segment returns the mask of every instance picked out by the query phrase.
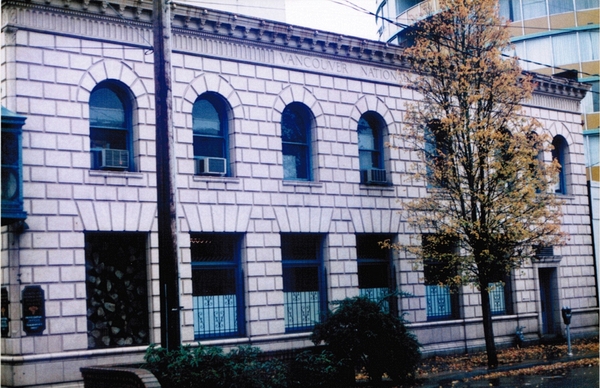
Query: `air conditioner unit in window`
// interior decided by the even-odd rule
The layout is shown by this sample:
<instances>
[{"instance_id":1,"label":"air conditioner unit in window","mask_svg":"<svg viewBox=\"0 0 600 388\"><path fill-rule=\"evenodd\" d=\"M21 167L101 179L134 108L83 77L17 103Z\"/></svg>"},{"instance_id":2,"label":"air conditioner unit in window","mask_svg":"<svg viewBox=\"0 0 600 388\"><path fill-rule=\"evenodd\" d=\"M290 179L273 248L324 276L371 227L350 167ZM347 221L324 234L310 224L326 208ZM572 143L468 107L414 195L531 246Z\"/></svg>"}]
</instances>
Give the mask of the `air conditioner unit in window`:
<instances>
[{"instance_id":1,"label":"air conditioner unit in window","mask_svg":"<svg viewBox=\"0 0 600 388\"><path fill-rule=\"evenodd\" d=\"M102 149L101 152L100 169L129 169L129 153L127 150L109 149Z\"/></svg>"},{"instance_id":2,"label":"air conditioner unit in window","mask_svg":"<svg viewBox=\"0 0 600 388\"><path fill-rule=\"evenodd\" d=\"M375 184L382 185L387 184L386 170L381 169L370 169L366 170L361 170L361 183L366 184Z\"/></svg>"},{"instance_id":3,"label":"air conditioner unit in window","mask_svg":"<svg viewBox=\"0 0 600 388\"><path fill-rule=\"evenodd\" d=\"M197 174L224 175L227 173L227 161L225 158L207 157L196 159L196 170Z\"/></svg>"}]
</instances>

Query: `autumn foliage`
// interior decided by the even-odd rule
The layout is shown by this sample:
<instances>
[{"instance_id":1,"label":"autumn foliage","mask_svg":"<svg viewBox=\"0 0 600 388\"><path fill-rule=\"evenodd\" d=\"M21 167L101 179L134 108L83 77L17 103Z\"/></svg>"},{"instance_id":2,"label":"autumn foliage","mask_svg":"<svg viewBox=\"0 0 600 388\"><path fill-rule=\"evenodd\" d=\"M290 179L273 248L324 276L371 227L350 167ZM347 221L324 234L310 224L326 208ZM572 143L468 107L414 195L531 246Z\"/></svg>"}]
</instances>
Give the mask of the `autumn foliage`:
<instances>
[{"instance_id":1,"label":"autumn foliage","mask_svg":"<svg viewBox=\"0 0 600 388\"><path fill-rule=\"evenodd\" d=\"M401 246L411 251L420 260L437 260L440 265L457 270L444 272L450 275L438 281L445 284L472 284L480 290L489 367L495 367L497 363L489 303L488 285L535 256L535 247L560 245L564 237L560 229L560 202L550 189L560 168L556 162L544 162L539 155L550 154L550 140L537 121L525 115L521 103L531 98L535 85L531 77L523 73L516 58L502 56L510 47L509 36L503 20L499 19L495 0L442 0L440 10L415 26L412 35L415 43L403 53L416 73L407 80L406 86L415 89L422 98L406 112L402 141L421 156L410 178L422 182L427 189L427 195L404 203L408 222L423 235L427 235L427 245L418 241ZM458 249L440 251L436 248L452 243Z\"/></svg>"}]
</instances>

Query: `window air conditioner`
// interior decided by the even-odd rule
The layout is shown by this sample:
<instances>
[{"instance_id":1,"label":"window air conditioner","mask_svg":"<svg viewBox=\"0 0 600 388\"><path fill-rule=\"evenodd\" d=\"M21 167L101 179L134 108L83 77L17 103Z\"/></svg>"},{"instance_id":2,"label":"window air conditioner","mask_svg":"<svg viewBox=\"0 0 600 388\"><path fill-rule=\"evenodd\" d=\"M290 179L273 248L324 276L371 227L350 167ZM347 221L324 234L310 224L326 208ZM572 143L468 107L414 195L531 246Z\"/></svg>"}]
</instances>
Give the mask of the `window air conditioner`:
<instances>
[{"instance_id":1,"label":"window air conditioner","mask_svg":"<svg viewBox=\"0 0 600 388\"><path fill-rule=\"evenodd\" d=\"M219 175L224 176L227 172L227 161L225 158L207 157L196 159L196 168L197 174L204 174Z\"/></svg>"},{"instance_id":2,"label":"window air conditioner","mask_svg":"<svg viewBox=\"0 0 600 388\"><path fill-rule=\"evenodd\" d=\"M370 169L366 170L361 170L361 179L362 183L367 184L387 184L386 171L382 169Z\"/></svg>"},{"instance_id":3,"label":"window air conditioner","mask_svg":"<svg viewBox=\"0 0 600 388\"><path fill-rule=\"evenodd\" d=\"M100 169L129 169L129 153L127 150L109 149L102 149L101 152Z\"/></svg>"}]
</instances>

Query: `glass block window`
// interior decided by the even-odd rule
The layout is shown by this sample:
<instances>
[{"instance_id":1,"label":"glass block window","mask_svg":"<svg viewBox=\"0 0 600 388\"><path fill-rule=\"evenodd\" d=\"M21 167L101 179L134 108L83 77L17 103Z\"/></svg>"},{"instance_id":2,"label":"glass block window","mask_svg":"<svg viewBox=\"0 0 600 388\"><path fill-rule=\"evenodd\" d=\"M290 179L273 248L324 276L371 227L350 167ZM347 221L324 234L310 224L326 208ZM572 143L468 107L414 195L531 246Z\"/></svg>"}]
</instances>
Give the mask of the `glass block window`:
<instances>
[{"instance_id":1,"label":"glass block window","mask_svg":"<svg viewBox=\"0 0 600 388\"><path fill-rule=\"evenodd\" d=\"M311 145L312 114L309 108L301 103L295 102L288 105L283 111L281 121L283 162L284 176L284 180L312 180Z\"/></svg>"},{"instance_id":2,"label":"glass block window","mask_svg":"<svg viewBox=\"0 0 600 388\"><path fill-rule=\"evenodd\" d=\"M396 298L390 295L395 288L395 284L394 277L391 271L391 252L388 248L381 249L379 242L391 238L391 236L375 234L360 234L356 236L357 242L358 275L359 287L359 295L381 304L383 310L387 312L396 312Z\"/></svg>"},{"instance_id":3,"label":"glass block window","mask_svg":"<svg viewBox=\"0 0 600 388\"><path fill-rule=\"evenodd\" d=\"M89 103L91 168L100 170L116 170L133 171L133 160L131 127L132 123L132 112L131 101L127 87L117 81L107 81L99 84L91 93Z\"/></svg>"},{"instance_id":4,"label":"glass block window","mask_svg":"<svg viewBox=\"0 0 600 388\"><path fill-rule=\"evenodd\" d=\"M242 274L240 264L240 256L241 236L237 234L191 233L193 315L194 319L194 339L233 337L243 335L244 331L244 320Z\"/></svg>"},{"instance_id":5,"label":"glass block window","mask_svg":"<svg viewBox=\"0 0 600 388\"><path fill-rule=\"evenodd\" d=\"M320 322L322 314L326 311L327 306L326 295L326 289L323 272L322 251L322 236L317 234L281 234L282 259L284 294L284 315L286 332L303 331L310 331L316 322Z\"/></svg>"},{"instance_id":6,"label":"glass block window","mask_svg":"<svg viewBox=\"0 0 600 388\"><path fill-rule=\"evenodd\" d=\"M194 156L200 167L196 169L198 174L207 175L213 174L224 175L229 175L228 148L228 118L229 106L223 98L215 93L204 93L195 101L192 111L193 144L194 150ZM223 167L211 170L209 162L214 163L220 162Z\"/></svg>"}]
</instances>

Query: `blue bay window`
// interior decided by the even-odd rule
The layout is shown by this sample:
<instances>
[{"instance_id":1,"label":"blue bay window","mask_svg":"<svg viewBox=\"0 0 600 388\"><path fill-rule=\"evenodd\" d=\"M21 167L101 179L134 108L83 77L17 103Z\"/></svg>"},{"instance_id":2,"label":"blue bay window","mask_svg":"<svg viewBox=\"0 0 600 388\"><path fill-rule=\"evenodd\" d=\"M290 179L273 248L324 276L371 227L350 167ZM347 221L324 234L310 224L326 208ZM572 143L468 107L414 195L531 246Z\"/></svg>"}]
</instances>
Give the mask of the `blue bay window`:
<instances>
[{"instance_id":1,"label":"blue bay window","mask_svg":"<svg viewBox=\"0 0 600 388\"><path fill-rule=\"evenodd\" d=\"M286 332L303 331L310 331L314 325L320 321L327 308L326 293L322 255L322 236L317 234L297 234L287 233L281 235L282 262L284 294L284 318Z\"/></svg>"},{"instance_id":2,"label":"blue bay window","mask_svg":"<svg viewBox=\"0 0 600 388\"><path fill-rule=\"evenodd\" d=\"M22 152L21 147L22 127L25 123L26 117L15 114L2 106L1 155L1 213L2 225L6 225L26 219L27 215L23 207L23 199L22 182L23 178L22 167Z\"/></svg>"},{"instance_id":3,"label":"blue bay window","mask_svg":"<svg viewBox=\"0 0 600 388\"><path fill-rule=\"evenodd\" d=\"M240 263L241 249L241 234L191 233L191 244L192 267L194 334L195 339L219 338L243 336L245 330L244 307L242 272Z\"/></svg>"}]
</instances>

